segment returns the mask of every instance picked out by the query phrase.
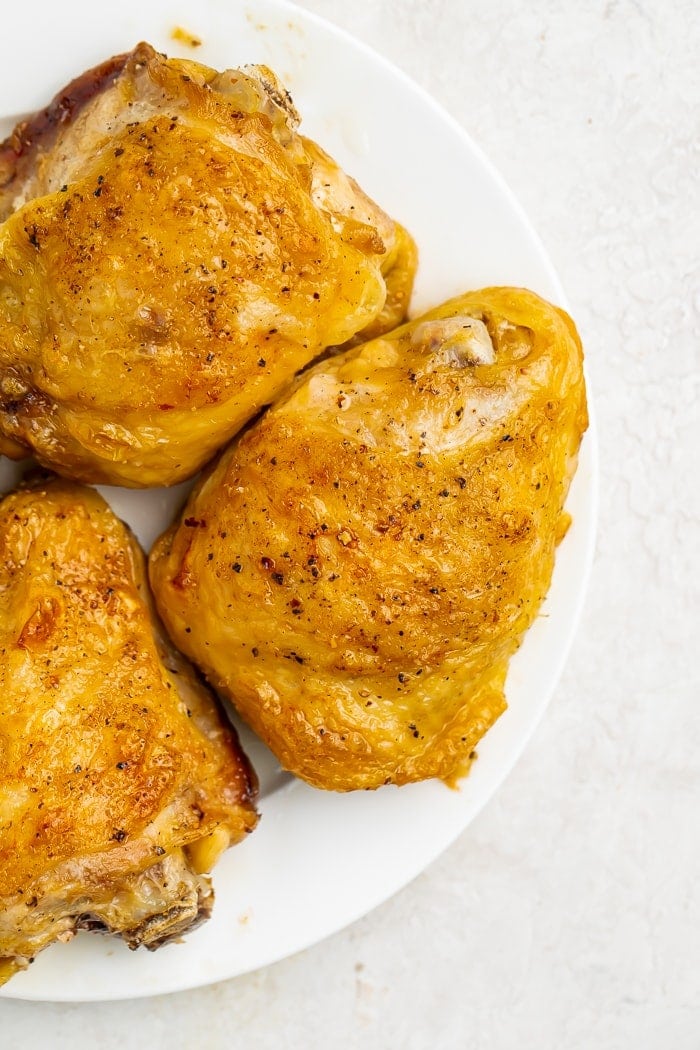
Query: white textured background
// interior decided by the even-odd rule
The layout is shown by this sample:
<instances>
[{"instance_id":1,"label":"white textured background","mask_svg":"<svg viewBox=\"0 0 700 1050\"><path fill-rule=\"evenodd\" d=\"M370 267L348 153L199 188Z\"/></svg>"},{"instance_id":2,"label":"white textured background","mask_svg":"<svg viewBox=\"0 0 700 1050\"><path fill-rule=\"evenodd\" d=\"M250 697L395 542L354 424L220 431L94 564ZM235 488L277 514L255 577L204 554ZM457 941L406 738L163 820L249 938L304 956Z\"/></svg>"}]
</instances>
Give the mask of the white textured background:
<instances>
[{"instance_id":1,"label":"white textured background","mask_svg":"<svg viewBox=\"0 0 700 1050\"><path fill-rule=\"evenodd\" d=\"M58 1006L0 1001L0 1048L235 1048L307 1050L531 1050L700 1050L700 599L699 595L700 211L700 8L695 0L583 0L304 0L303 5L348 28L412 75L450 110L496 162L534 222L561 275L587 349L600 432L602 481L600 535L592 586L571 660L543 723L505 787L451 849L411 886L353 928L296 957L253 975L195 992L125 1004Z\"/></svg>"}]
</instances>

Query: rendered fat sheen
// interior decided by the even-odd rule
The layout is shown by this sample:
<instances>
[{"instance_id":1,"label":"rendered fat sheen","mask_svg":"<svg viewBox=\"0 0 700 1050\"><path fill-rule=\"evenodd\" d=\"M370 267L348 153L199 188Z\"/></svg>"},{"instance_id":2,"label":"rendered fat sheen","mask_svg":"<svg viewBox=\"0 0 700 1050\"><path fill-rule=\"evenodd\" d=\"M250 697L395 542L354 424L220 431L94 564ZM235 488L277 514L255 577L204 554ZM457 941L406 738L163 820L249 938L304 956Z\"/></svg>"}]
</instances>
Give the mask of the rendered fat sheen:
<instances>
[{"instance_id":1,"label":"rendered fat sheen","mask_svg":"<svg viewBox=\"0 0 700 1050\"><path fill-rule=\"evenodd\" d=\"M46 110L20 125L0 148L0 432L0 452L18 459L31 452L45 465L77 480L143 487L173 484L190 476L327 346L343 343L366 329L371 335L399 323L406 313L416 262L414 242L317 145L297 133L298 116L284 88L265 66L219 72L193 62L165 58L143 43L130 54L112 59L69 84Z\"/></svg>"},{"instance_id":2,"label":"rendered fat sheen","mask_svg":"<svg viewBox=\"0 0 700 1050\"><path fill-rule=\"evenodd\" d=\"M77 929L96 929L120 935L131 947L155 948L191 929L211 914L213 889L205 874L223 850L255 828L257 780L210 692L164 637L150 602L143 555L132 535L95 491L52 477L38 477L0 502L0 959L0 984L53 941L70 939Z\"/></svg>"},{"instance_id":3,"label":"rendered fat sheen","mask_svg":"<svg viewBox=\"0 0 700 1050\"><path fill-rule=\"evenodd\" d=\"M505 707L504 682L509 659L538 610L550 584L556 544L567 527L563 506L587 418L580 342L569 316L529 291L492 287L456 298L410 324L315 366L223 455L196 486L181 516L153 547L150 571L157 603L173 639L201 668L270 747L284 767L318 787L346 790L439 777L451 781L465 772L476 744Z\"/></svg>"}]
</instances>

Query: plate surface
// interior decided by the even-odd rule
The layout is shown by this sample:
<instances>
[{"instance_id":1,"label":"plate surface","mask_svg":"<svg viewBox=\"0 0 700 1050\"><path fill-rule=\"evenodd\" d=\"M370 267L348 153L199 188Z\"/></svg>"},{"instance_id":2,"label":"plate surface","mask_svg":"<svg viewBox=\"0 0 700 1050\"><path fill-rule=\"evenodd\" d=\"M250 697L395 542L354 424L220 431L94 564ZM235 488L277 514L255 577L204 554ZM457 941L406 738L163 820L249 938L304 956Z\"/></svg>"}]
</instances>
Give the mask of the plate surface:
<instances>
[{"instance_id":1,"label":"plate surface","mask_svg":"<svg viewBox=\"0 0 700 1050\"><path fill-rule=\"evenodd\" d=\"M559 551L550 596L511 665L507 687L509 708L479 747L479 762L457 792L437 782L340 796L317 791L282 774L263 747L246 732L243 739L262 778L261 824L252 837L224 856L214 873L216 903L212 920L179 944L154 953L130 953L120 941L87 935L46 950L27 972L15 976L0 996L39 1000L103 1000L147 996L201 985L257 969L314 943L365 914L415 877L464 829L509 772L539 720L560 674L578 620L592 555L596 510L596 445L592 428L586 437L568 503L575 521ZM562 305L565 294L535 233L501 179L463 130L415 85L376 54L324 22L278 0L261 0L249 5L223 0L124 0L109 9L79 0L63 0L62 4L16 5L4 15L5 58L0 103L0 134L9 132L16 116L44 105L56 90L82 70L145 39L170 54L191 57L220 68L254 62L270 64L285 80L303 117L302 131L318 140L382 206L411 230L420 245L421 261L412 310L414 314L462 291L490 284L524 285ZM147 547L167 522L185 489L134 494L117 488L102 490L120 515L131 523ZM204 41L195 52L171 38L173 28L181 25ZM18 471L5 459L0 462L0 491L10 487ZM36 33L37 6L43 26Z\"/></svg>"}]
</instances>

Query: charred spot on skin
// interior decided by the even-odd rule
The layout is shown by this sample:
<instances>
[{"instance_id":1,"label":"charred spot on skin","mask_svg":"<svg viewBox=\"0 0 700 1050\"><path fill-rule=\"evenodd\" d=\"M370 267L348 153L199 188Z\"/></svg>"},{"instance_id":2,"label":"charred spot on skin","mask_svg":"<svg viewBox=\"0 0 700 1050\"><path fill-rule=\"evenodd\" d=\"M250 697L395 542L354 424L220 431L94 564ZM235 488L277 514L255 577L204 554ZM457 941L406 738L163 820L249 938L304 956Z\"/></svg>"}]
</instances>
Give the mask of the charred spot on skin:
<instances>
[{"instance_id":1,"label":"charred spot on skin","mask_svg":"<svg viewBox=\"0 0 700 1050\"><path fill-rule=\"evenodd\" d=\"M25 227L25 231L27 234L29 242L36 250L40 249L40 243L38 239L38 232L36 224L34 224L30 227Z\"/></svg>"}]
</instances>

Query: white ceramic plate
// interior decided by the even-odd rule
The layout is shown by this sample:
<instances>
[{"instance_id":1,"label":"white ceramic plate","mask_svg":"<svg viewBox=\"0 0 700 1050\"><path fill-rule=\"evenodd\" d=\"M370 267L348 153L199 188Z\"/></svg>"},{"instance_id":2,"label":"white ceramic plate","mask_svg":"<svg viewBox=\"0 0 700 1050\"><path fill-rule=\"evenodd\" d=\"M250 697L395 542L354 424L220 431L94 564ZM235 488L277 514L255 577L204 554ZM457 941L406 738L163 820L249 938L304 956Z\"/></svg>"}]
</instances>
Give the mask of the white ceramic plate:
<instances>
[{"instance_id":1,"label":"white ceramic plate","mask_svg":"<svg viewBox=\"0 0 700 1050\"><path fill-rule=\"evenodd\" d=\"M555 575L546 606L512 663L507 689L510 707L479 747L479 762L457 792L437 782L341 796L317 791L282 774L264 748L246 732L243 738L262 777L261 823L254 836L227 854L215 870L216 903L212 920L181 943L157 951L132 953L116 940L87 935L46 950L29 970L13 978L2 995L35 1000L108 1000L171 992L231 977L263 966L310 945L357 919L409 882L463 830L507 775L539 720L559 677L576 625L590 565L595 523L595 441L589 430L568 503L575 521L558 554ZM522 284L561 304L563 290L531 226L497 173L458 125L406 77L374 53L326 23L278 0L241 4L225 0L123 0L117 6L64 0L60 3L14 4L3 13L4 52L0 114L9 118L44 105L56 90L85 68L144 39L172 54L186 55L220 68L251 62L266 62L285 79L303 116L303 131L317 139L373 197L412 231L420 246L421 262L413 306L414 313L465 290L491 284ZM148 547L183 496L181 490L136 494L114 488L103 491ZM199 35L204 44L194 52L170 37L177 24ZM5 460L0 465L0 490L11 486L17 470Z\"/></svg>"}]
</instances>

